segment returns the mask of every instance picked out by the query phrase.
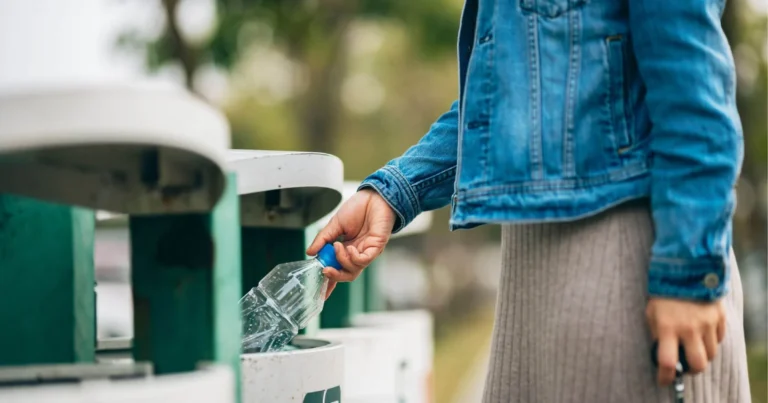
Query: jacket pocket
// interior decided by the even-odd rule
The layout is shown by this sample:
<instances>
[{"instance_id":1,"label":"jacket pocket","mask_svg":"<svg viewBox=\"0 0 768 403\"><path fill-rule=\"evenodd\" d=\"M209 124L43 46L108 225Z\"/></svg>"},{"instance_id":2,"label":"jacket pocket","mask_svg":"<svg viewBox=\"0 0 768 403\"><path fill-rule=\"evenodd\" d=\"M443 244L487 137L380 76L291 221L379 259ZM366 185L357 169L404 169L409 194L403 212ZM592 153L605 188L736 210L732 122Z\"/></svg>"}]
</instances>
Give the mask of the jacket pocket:
<instances>
[{"instance_id":1,"label":"jacket pocket","mask_svg":"<svg viewBox=\"0 0 768 403\"><path fill-rule=\"evenodd\" d=\"M614 138L617 151L622 153L632 147L632 140L628 126L627 117L626 99L627 93L626 86L627 84L625 70L625 54L624 50L625 42L624 37L620 35L616 35L606 38L606 43L609 79L609 94L608 105L610 109L611 127Z\"/></svg>"},{"instance_id":2,"label":"jacket pocket","mask_svg":"<svg viewBox=\"0 0 768 403\"><path fill-rule=\"evenodd\" d=\"M519 0L521 9L530 12L549 18L555 18L560 16L571 10L581 6L587 2L587 0Z\"/></svg>"}]
</instances>

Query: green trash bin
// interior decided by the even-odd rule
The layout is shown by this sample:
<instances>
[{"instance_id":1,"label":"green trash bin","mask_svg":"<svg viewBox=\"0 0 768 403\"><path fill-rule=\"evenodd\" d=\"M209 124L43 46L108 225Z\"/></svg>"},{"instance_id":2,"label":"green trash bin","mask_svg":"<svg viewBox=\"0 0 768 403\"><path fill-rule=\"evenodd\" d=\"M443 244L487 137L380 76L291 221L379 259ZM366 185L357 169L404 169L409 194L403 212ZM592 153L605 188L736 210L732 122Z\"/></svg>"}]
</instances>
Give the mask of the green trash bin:
<instances>
[{"instance_id":1,"label":"green trash bin","mask_svg":"<svg viewBox=\"0 0 768 403\"><path fill-rule=\"evenodd\" d=\"M233 177L225 175L226 153L229 147L229 128L223 115L185 90L144 84L102 83L96 86L69 86L0 95L0 236L4 249L0 261L1 322L6 330L0 338L0 365L66 363L83 363L85 373L95 368L96 335L93 254L95 209L130 215L133 295L136 333L131 354L138 360L151 363L156 374L186 372L194 377L201 362L221 363L232 372L239 370L239 335L218 332L237 323L239 287L239 226L236 222L237 200ZM71 366L54 369L77 378ZM221 397L238 393L231 383ZM22 376L18 366L6 369Z\"/></svg>"}]
</instances>

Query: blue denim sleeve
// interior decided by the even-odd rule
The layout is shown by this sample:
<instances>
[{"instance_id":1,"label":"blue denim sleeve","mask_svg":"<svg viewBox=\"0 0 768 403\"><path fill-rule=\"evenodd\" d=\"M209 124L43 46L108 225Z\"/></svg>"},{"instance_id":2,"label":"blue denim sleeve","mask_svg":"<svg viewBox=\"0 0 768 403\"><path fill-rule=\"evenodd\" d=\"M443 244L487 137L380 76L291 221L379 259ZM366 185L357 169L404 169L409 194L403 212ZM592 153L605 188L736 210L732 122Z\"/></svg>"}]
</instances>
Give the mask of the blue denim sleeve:
<instances>
[{"instance_id":1,"label":"blue denim sleeve","mask_svg":"<svg viewBox=\"0 0 768 403\"><path fill-rule=\"evenodd\" d=\"M427 133L417 144L411 147L401 156L391 161L363 181L359 189L373 188L385 199L398 215L393 232L401 230L423 211L438 209L449 204L453 193L457 162L458 128L458 100L452 104L449 111L440 116Z\"/></svg>"},{"instance_id":2,"label":"blue denim sleeve","mask_svg":"<svg viewBox=\"0 0 768 403\"><path fill-rule=\"evenodd\" d=\"M725 294L728 288L732 214L735 207L734 189L743 157L743 142L740 122L735 104L735 73L732 55L720 22L724 0L638 0L629 2L631 39L638 63L640 74L647 87L646 101L653 126L651 140L651 202L655 231L649 274L649 294L655 296L704 301L716 300Z\"/></svg>"}]
</instances>

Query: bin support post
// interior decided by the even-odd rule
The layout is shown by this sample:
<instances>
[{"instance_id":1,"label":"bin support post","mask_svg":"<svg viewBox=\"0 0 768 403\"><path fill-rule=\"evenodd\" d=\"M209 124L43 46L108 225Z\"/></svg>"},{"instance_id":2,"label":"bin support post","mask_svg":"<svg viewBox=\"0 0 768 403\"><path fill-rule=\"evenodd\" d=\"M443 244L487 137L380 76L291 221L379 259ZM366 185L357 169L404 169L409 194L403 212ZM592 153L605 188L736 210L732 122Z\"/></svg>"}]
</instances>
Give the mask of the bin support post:
<instances>
[{"instance_id":1,"label":"bin support post","mask_svg":"<svg viewBox=\"0 0 768 403\"><path fill-rule=\"evenodd\" d=\"M93 362L95 358L96 332L93 251L94 246L95 216L91 210L49 203L7 194L0 194L0 293L9 303L0 306L0 365L15 365L53 363Z\"/></svg>"},{"instance_id":2,"label":"bin support post","mask_svg":"<svg viewBox=\"0 0 768 403\"><path fill-rule=\"evenodd\" d=\"M200 362L216 362L230 366L239 381L240 363L240 316L238 305L241 288L240 265L239 204L235 174L229 174L224 194L210 213L130 217L134 319L134 339L133 356L138 361L152 361L156 373L162 374L195 370Z\"/></svg>"}]
</instances>

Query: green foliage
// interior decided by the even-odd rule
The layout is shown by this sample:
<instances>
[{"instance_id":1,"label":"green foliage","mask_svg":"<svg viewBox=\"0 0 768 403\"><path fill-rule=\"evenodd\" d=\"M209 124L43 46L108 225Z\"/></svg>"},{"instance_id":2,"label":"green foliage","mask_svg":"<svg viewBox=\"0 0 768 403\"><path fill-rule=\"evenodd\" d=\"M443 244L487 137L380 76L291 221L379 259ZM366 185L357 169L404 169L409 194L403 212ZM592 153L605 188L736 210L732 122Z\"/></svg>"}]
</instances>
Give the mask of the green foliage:
<instances>
[{"instance_id":1,"label":"green foliage","mask_svg":"<svg viewBox=\"0 0 768 403\"><path fill-rule=\"evenodd\" d=\"M145 47L149 69L155 69L178 58L178 46L186 46L194 52L198 62L193 68L204 62L212 62L221 67L230 69L238 62L239 57L250 44L246 29L256 21L272 27L275 44L295 51L310 42L322 47L323 37L328 35L326 28L351 17L358 19L383 19L397 21L407 28L413 43L421 49L425 57L436 57L455 48L456 29L458 22L458 7L448 5L443 1L425 1L337 0L323 1L275 0L216 0L217 11L216 26L210 38L200 44L176 44L172 30L167 27L158 38L148 40L144 39L134 31L126 32L119 41L122 46ZM173 15L180 1L163 1L167 15Z\"/></svg>"}]
</instances>

